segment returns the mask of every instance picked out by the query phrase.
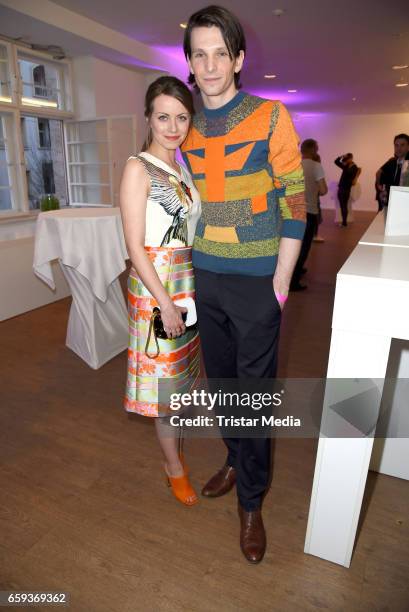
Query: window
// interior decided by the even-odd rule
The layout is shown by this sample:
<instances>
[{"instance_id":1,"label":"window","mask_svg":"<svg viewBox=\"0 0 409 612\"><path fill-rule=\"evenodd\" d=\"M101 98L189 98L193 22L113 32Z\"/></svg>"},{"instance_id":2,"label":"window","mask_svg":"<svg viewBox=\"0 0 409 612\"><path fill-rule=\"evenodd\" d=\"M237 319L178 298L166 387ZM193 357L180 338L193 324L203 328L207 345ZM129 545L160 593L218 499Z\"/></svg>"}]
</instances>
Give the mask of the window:
<instances>
[{"instance_id":1,"label":"window","mask_svg":"<svg viewBox=\"0 0 409 612\"><path fill-rule=\"evenodd\" d=\"M33 196L32 195L30 192L30 187L31 183L30 178L30 170L26 170L26 179L27 189L29 197L30 201L31 200Z\"/></svg>"},{"instance_id":2,"label":"window","mask_svg":"<svg viewBox=\"0 0 409 612\"><path fill-rule=\"evenodd\" d=\"M47 193L53 193L58 197L61 206L67 205L67 186L62 121L57 119L48 119L26 115L23 117L26 136L27 146L24 151L26 170L27 189L30 209L38 209L43 195ZM44 145L48 142L48 147Z\"/></svg>"},{"instance_id":3,"label":"window","mask_svg":"<svg viewBox=\"0 0 409 612\"><path fill-rule=\"evenodd\" d=\"M65 121L69 197L71 205L82 206L115 206L119 204L119 192L122 172L131 151L135 149L136 135L136 118L132 116L123 116L77 121Z\"/></svg>"},{"instance_id":4,"label":"window","mask_svg":"<svg viewBox=\"0 0 409 612\"><path fill-rule=\"evenodd\" d=\"M33 70L33 81L35 86L34 89L34 95L42 97L47 98L47 91L46 82L45 69L43 65L37 65Z\"/></svg>"},{"instance_id":5,"label":"window","mask_svg":"<svg viewBox=\"0 0 409 612\"><path fill-rule=\"evenodd\" d=\"M51 146L50 136L49 119L38 119L38 128L39 144L40 148L50 148Z\"/></svg>"},{"instance_id":6,"label":"window","mask_svg":"<svg viewBox=\"0 0 409 612\"><path fill-rule=\"evenodd\" d=\"M67 122L66 127L69 173L70 200L72 204L81 205L112 205L112 200L109 163L108 130L107 120L102 119L89 121Z\"/></svg>"},{"instance_id":7,"label":"window","mask_svg":"<svg viewBox=\"0 0 409 612\"><path fill-rule=\"evenodd\" d=\"M34 59L19 59L20 76L22 83L22 98L21 100L24 105L35 106L44 106L50 108L58 108L59 78L58 70L53 65L47 66L40 64Z\"/></svg>"},{"instance_id":8,"label":"window","mask_svg":"<svg viewBox=\"0 0 409 612\"><path fill-rule=\"evenodd\" d=\"M43 182L44 188L44 193L48 194L55 193L54 173L53 168L53 162L43 162L42 165Z\"/></svg>"},{"instance_id":9,"label":"window","mask_svg":"<svg viewBox=\"0 0 409 612\"><path fill-rule=\"evenodd\" d=\"M18 61L22 90L21 103L25 106L34 106L59 110L67 111L71 110L71 103L68 73L68 63L61 61L56 61L41 59L41 63L36 57L28 55L18 52Z\"/></svg>"},{"instance_id":10,"label":"window","mask_svg":"<svg viewBox=\"0 0 409 612\"><path fill-rule=\"evenodd\" d=\"M70 60L56 59L45 53L23 47L4 40L0 37L0 218L11 214L38 209L42 196L46 193L55 193L63 207L68 203L68 192L62 119L72 119Z\"/></svg>"}]
</instances>

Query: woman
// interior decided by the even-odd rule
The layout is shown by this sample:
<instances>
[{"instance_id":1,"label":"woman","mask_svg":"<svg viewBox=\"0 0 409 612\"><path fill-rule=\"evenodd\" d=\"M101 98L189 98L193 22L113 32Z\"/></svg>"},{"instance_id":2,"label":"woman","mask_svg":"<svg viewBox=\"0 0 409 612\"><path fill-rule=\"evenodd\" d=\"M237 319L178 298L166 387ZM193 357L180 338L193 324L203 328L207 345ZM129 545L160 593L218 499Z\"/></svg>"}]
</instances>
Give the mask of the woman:
<instances>
[{"instance_id":1,"label":"woman","mask_svg":"<svg viewBox=\"0 0 409 612\"><path fill-rule=\"evenodd\" d=\"M163 414L169 413L168 406L163 406L160 395L161 379L170 379L178 391L191 389L191 382L199 375L199 339L196 329L186 329L182 316L186 309L178 306L173 302L181 298L194 297L194 280L191 259L191 246L200 212L200 199L187 170L176 162L175 152L186 138L194 111L192 96L186 85L174 77L166 76L159 78L149 86L145 99L145 115L148 127L148 136L142 152L128 160L123 174L120 193L120 205L126 242L132 265L128 283L129 331L128 373L125 406L127 411L155 418L156 430L165 460L165 470L174 495L185 505L194 505L198 499L189 482L183 458L179 453L175 428L170 426ZM152 323L152 312L155 307L159 308L167 339L156 338Z\"/></svg>"}]
</instances>

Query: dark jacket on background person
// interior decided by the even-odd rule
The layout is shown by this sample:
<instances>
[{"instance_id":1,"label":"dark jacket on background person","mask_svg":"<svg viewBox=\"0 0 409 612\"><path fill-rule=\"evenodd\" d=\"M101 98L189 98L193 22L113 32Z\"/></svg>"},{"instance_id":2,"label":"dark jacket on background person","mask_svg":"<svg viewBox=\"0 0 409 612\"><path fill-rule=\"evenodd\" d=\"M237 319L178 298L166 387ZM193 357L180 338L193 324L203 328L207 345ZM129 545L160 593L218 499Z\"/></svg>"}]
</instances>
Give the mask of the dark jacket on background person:
<instances>
[{"instance_id":1,"label":"dark jacket on background person","mask_svg":"<svg viewBox=\"0 0 409 612\"><path fill-rule=\"evenodd\" d=\"M386 161L381 168L382 171L380 176L379 185L385 185L388 197L389 196L390 186L399 186L400 182L401 170L403 160L399 163L397 157L393 157ZM409 160L409 152L404 159Z\"/></svg>"},{"instance_id":2,"label":"dark jacket on background person","mask_svg":"<svg viewBox=\"0 0 409 612\"><path fill-rule=\"evenodd\" d=\"M344 164L341 160L341 155L334 160L335 165L342 169L342 174L339 181L338 185L338 189L344 191L350 191L354 180L358 171L358 168L355 163L348 165Z\"/></svg>"}]
</instances>

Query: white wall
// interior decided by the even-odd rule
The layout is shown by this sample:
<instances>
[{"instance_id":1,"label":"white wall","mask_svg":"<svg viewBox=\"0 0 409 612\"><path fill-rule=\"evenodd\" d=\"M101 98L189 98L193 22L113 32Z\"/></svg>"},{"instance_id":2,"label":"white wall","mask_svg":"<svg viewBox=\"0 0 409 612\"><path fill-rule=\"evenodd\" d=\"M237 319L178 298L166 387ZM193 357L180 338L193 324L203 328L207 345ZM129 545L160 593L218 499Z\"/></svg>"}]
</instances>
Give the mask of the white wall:
<instances>
[{"instance_id":1,"label":"white wall","mask_svg":"<svg viewBox=\"0 0 409 612\"><path fill-rule=\"evenodd\" d=\"M95 85L96 112L97 116L105 116L135 114L139 117L143 117L144 102L144 98L147 87L145 73L130 70L95 58L94 63Z\"/></svg>"},{"instance_id":2,"label":"white wall","mask_svg":"<svg viewBox=\"0 0 409 612\"><path fill-rule=\"evenodd\" d=\"M321 201L323 207L334 208L333 198L341 172L332 162L337 156L347 152L352 152L358 166L362 168L362 173L359 181L362 188L361 199L354 204L354 208L365 210L377 210L374 186L376 170L393 155L393 139L396 134L404 132L409 134L409 113L377 115L337 115L327 114L305 115L293 113L294 124L301 140L308 138L315 138L319 143L319 150L330 190L328 194Z\"/></svg>"},{"instance_id":3,"label":"white wall","mask_svg":"<svg viewBox=\"0 0 409 612\"><path fill-rule=\"evenodd\" d=\"M146 135L144 113L144 97L149 84L164 73L156 71L148 71L132 70L89 56L85 56L73 59L74 100L75 106L75 118L80 120L119 115L137 115L137 144L139 148L142 144Z\"/></svg>"},{"instance_id":4,"label":"white wall","mask_svg":"<svg viewBox=\"0 0 409 612\"><path fill-rule=\"evenodd\" d=\"M70 290L56 260L52 262L52 266L56 289L52 290L34 274L32 267L34 254L34 236L7 240L0 240L0 321L13 317L61 299L70 295ZM22 232L17 229L17 235L22 235L27 232ZM17 221L14 226L19 226Z\"/></svg>"},{"instance_id":5,"label":"white wall","mask_svg":"<svg viewBox=\"0 0 409 612\"><path fill-rule=\"evenodd\" d=\"M72 66L73 82L73 96L75 115L78 120L95 118L96 114L95 79L95 75L94 66L95 58L88 56L73 58Z\"/></svg>"}]
</instances>

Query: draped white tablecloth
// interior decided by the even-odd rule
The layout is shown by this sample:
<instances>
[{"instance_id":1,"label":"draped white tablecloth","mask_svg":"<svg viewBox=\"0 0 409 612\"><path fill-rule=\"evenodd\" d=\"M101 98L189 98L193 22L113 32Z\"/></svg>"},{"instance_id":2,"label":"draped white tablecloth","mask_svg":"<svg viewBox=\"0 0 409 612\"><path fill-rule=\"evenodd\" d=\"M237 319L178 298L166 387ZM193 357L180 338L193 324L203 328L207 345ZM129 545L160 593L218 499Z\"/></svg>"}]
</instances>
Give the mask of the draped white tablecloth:
<instances>
[{"instance_id":1,"label":"draped white tablecloth","mask_svg":"<svg viewBox=\"0 0 409 612\"><path fill-rule=\"evenodd\" d=\"M72 293L73 300L68 324L66 344L93 368L97 369L128 346L127 310L118 277L125 270L128 257L123 232L119 209L91 208L77 209L66 209L41 213L37 219L33 268L36 275L49 285L51 289L56 289L50 261L58 259Z\"/></svg>"}]
</instances>

